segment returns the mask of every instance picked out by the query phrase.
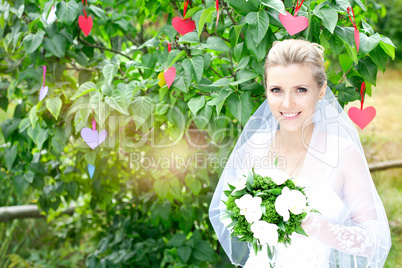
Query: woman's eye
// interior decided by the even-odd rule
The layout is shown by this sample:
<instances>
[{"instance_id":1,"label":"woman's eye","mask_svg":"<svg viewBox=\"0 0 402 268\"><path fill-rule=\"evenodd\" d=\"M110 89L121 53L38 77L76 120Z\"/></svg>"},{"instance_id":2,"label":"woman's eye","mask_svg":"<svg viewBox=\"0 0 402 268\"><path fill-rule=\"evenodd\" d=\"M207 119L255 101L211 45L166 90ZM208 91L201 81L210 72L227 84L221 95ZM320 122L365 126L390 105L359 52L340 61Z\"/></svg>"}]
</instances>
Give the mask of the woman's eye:
<instances>
[{"instance_id":1,"label":"woman's eye","mask_svg":"<svg viewBox=\"0 0 402 268\"><path fill-rule=\"evenodd\" d=\"M271 88L271 92L275 93L279 93L280 91L281 90L277 88L273 88L272 90Z\"/></svg>"},{"instance_id":2,"label":"woman's eye","mask_svg":"<svg viewBox=\"0 0 402 268\"><path fill-rule=\"evenodd\" d=\"M304 88L298 88L298 90L296 91L301 92L305 92L308 90Z\"/></svg>"}]
</instances>

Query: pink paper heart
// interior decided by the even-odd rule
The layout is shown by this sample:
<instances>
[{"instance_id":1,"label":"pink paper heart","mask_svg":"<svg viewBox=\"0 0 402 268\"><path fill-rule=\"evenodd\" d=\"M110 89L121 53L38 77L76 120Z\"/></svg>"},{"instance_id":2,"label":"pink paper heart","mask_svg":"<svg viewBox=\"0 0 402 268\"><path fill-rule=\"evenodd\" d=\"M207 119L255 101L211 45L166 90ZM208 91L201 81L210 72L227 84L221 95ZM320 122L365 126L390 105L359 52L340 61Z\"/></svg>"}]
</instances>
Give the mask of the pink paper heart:
<instances>
[{"instance_id":1,"label":"pink paper heart","mask_svg":"<svg viewBox=\"0 0 402 268\"><path fill-rule=\"evenodd\" d=\"M46 96L48 92L48 86L42 86L40 90L39 99L39 101L42 101Z\"/></svg>"},{"instance_id":2,"label":"pink paper heart","mask_svg":"<svg viewBox=\"0 0 402 268\"><path fill-rule=\"evenodd\" d=\"M170 88L170 87L172 84L174 80L176 75L176 71L175 67L170 67L172 68L168 68L164 73L164 77L168 88Z\"/></svg>"},{"instance_id":3,"label":"pink paper heart","mask_svg":"<svg viewBox=\"0 0 402 268\"><path fill-rule=\"evenodd\" d=\"M348 114L351 120L362 129L363 129L373 120L376 115L376 111L374 107L372 106L368 106L362 110L356 107L351 107L348 112Z\"/></svg>"},{"instance_id":4,"label":"pink paper heart","mask_svg":"<svg viewBox=\"0 0 402 268\"><path fill-rule=\"evenodd\" d=\"M359 48L359 30L355 28L354 31L354 35L356 46L357 52L358 54Z\"/></svg>"},{"instance_id":5,"label":"pink paper heart","mask_svg":"<svg viewBox=\"0 0 402 268\"><path fill-rule=\"evenodd\" d=\"M78 23L82 31L84 32L85 36L88 36L93 26L93 21L91 17L89 15L86 19L83 15L79 16Z\"/></svg>"},{"instance_id":6,"label":"pink paper heart","mask_svg":"<svg viewBox=\"0 0 402 268\"><path fill-rule=\"evenodd\" d=\"M96 131L86 127L81 130L81 136L86 143L93 149L94 149L99 146L102 142L104 142L107 136L107 132L106 129L102 130L98 135L98 132Z\"/></svg>"},{"instance_id":7,"label":"pink paper heart","mask_svg":"<svg viewBox=\"0 0 402 268\"><path fill-rule=\"evenodd\" d=\"M173 27L179 34L184 35L188 33L193 31L196 28L195 23L193 20L189 19L182 19L179 17L174 17L172 21L172 25Z\"/></svg>"},{"instance_id":8,"label":"pink paper heart","mask_svg":"<svg viewBox=\"0 0 402 268\"><path fill-rule=\"evenodd\" d=\"M302 16L296 17L293 16L293 15L286 11L286 15L285 15L281 13L279 14L279 18L282 24L291 36L302 31L308 27L309 22L307 18Z\"/></svg>"}]
</instances>

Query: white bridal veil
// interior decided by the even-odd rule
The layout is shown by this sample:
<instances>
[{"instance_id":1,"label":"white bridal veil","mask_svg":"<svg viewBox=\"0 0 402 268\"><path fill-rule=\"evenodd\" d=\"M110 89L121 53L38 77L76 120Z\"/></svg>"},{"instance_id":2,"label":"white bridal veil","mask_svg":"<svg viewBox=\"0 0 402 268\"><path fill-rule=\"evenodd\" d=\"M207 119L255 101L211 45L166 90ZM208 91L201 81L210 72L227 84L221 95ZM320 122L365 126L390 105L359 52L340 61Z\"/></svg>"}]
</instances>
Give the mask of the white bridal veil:
<instances>
[{"instance_id":1,"label":"white bridal veil","mask_svg":"<svg viewBox=\"0 0 402 268\"><path fill-rule=\"evenodd\" d=\"M327 87L325 96L317 107L313 116L314 129L310 144L306 144L307 154L300 175L296 178L300 185L313 190L316 185L324 185L309 203L322 214L314 214L315 220L311 228L315 229L315 234L307 239L316 239L326 245L330 251L328 266L345 268L352 267L383 267L385 261L391 245L390 233L387 219L384 208L373 183L363 149L356 129L339 104L331 90ZM253 168L272 168L273 161L268 156L268 151L279 124L271 113L266 99L252 116L245 126L236 144L222 173L211 202L209 210L209 217L220 243L233 264L243 266L253 252L249 250L248 243L239 241L237 237L231 237L230 232L225 226L220 219L224 215L226 196L223 192L229 189L227 184ZM305 191L309 199L309 191Z\"/></svg>"}]
</instances>

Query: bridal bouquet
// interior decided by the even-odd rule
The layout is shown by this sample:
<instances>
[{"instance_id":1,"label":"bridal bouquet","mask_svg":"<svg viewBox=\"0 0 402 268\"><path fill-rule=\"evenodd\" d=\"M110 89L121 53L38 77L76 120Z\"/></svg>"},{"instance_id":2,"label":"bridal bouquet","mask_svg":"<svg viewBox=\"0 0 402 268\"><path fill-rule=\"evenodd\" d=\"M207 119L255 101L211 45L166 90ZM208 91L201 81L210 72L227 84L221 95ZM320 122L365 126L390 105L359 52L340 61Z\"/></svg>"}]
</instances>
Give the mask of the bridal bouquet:
<instances>
[{"instance_id":1,"label":"bridal bouquet","mask_svg":"<svg viewBox=\"0 0 402 268\"><path fill-rule=\"evenodd\" d=\"M296 186L294 182L287 173L279 169L263 171L267 174L255 174L253 169L247 176L245 175L229 185L230 190L225 191L225 194L228 198L225 203L226 207L226 215L222 218L222 222L226 223L228 228L233 230L231 236L237 236L242 241L246 241L251 243L256 254L261 250L263 245L267 245L269 258L272 258L273 252L270 247L278 243L289 244L291 243L290 235L294 232L308 236L300 226L310 210L307 199L302 187Z\"/></svg>"}]
</instances>

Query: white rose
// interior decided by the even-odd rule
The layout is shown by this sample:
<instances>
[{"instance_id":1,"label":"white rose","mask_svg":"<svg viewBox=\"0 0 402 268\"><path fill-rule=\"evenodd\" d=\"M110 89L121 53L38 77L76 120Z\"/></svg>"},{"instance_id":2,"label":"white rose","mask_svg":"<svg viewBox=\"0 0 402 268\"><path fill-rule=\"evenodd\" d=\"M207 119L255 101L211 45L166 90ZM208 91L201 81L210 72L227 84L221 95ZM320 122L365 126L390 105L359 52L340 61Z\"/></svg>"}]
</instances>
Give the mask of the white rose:
<instances>
[{"instance_id":1,"label":"white rose","mask_svg":"<svg viewBox=\"0 0 402 268\"><path fill-rule=\"evenodd\" d=\"M291 190L290 191L288 187L284 187L282 191L281 195L277 197L276 201L275 202L275 208L278 214L282 216L284 221L288 221L290 217L290 215L289 211L297 215L297 214L301 214L306 206L306 202L307 202L306 198L300 191L296 190Z\"/></svg>"},{"instance_id":2,"label":"white rose","mask_svg":"<svg viewBox=\"0 0 402 268\"><path fill-rule=\"evenodd\" d=\"M258 172L260 173L257 173L261 176L266 177L270 177L275 184L279 185L283 184L286 180L290 179L290 176L284 171L276 168L274 169L264 169Z\"/></svg>"},{"instance_id":3,"label":"white rose","mask_svg":"<svg viewBox=\"0 0 402 268\"><path fill-rule=\"evenodd\" d=\"M255 222L251 225L251 230L253 233L254 237L260 241L260 244L267 244L271 246L277 244L278 240L278 233L277 231L278 227L274 224L269 223L265 221L260 220Z\"/></svg>"},{"instance_id":4,"label":"white rose","mask_svg":"<svg viewBox=\"0 0 402 268\"><path fill-rule=\"evenodd\" d=\"M262 199L259 197L253 197L249 194L246 194L239 199L235 200L235 202L237 206L240 210L240 214L245 216L246 220L250 223L252 223L255 221L259 220L262 216L262 211L260 205L261 207Z\"/></svg>"}]
</instances>

